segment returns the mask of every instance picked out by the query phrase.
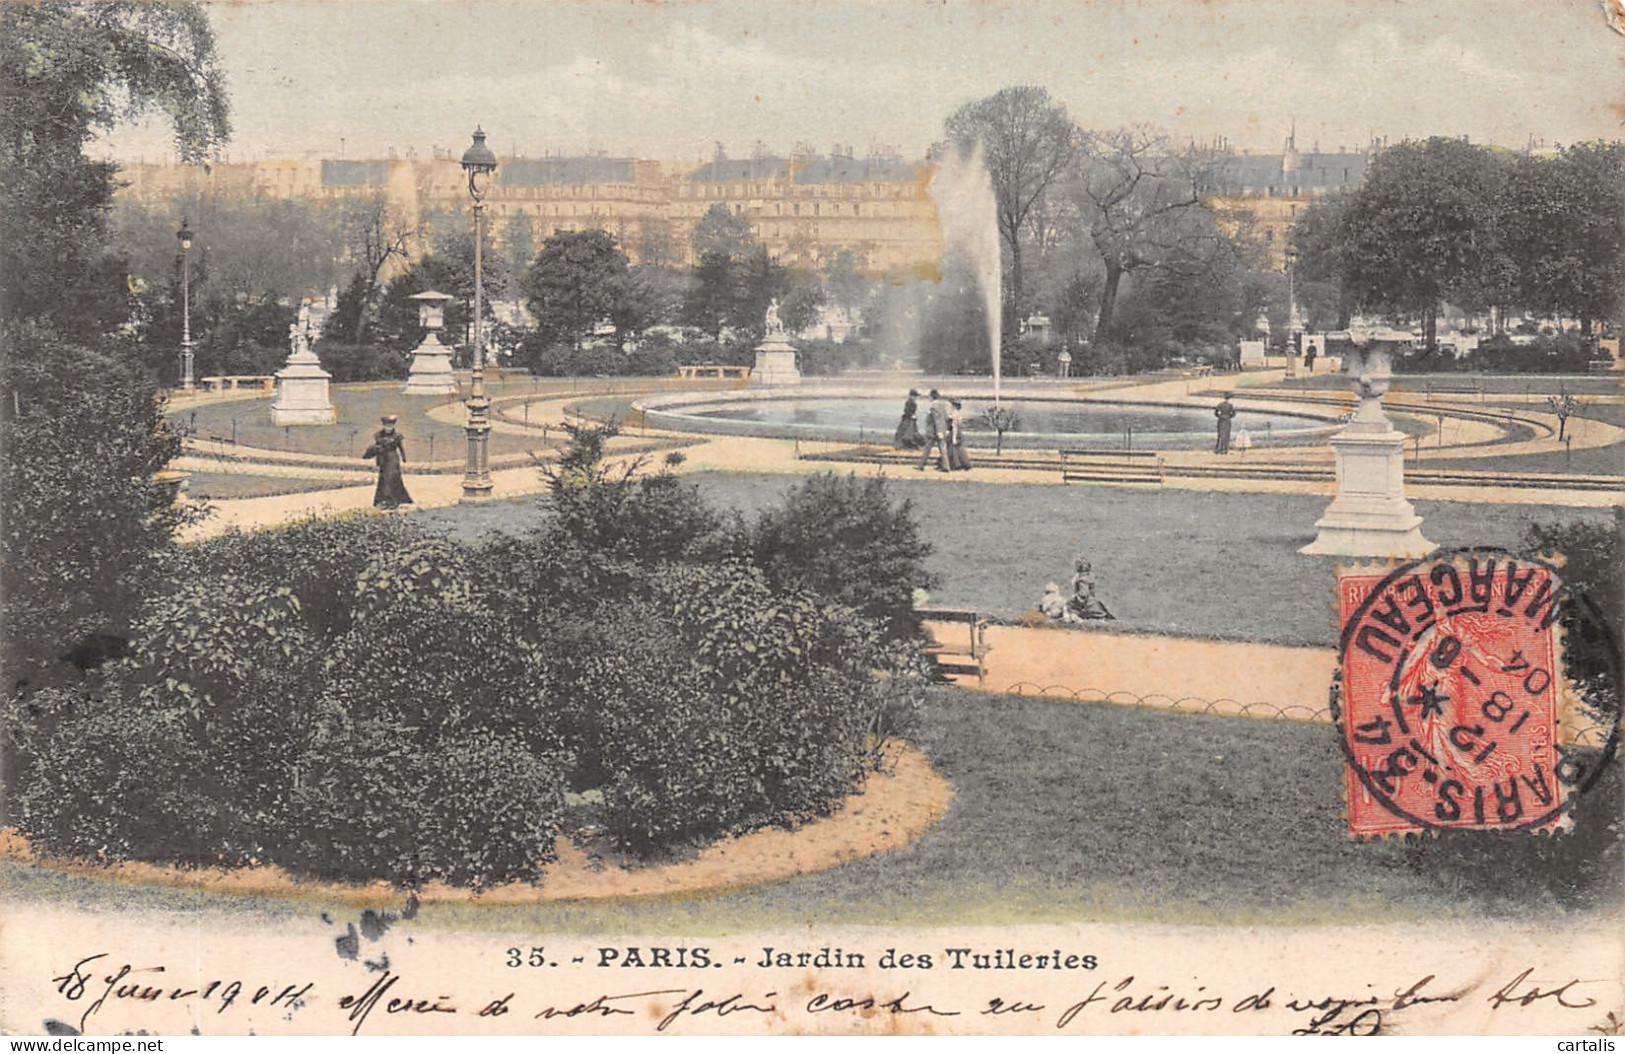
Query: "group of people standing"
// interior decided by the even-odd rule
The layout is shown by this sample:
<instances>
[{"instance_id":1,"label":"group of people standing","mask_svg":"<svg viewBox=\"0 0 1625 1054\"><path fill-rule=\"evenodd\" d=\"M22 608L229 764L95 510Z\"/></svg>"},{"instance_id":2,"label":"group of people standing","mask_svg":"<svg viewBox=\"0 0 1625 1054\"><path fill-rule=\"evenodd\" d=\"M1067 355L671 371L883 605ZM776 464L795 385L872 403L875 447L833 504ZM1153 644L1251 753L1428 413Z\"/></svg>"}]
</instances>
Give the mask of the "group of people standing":
<instances>
[{"instance_id":1,"label":"group of people standing","mask_svg":"<svg viewBox=\"0 0 1625 1054\"><path fill-rule=\"evenodd\" d=\"M926 420L926 432L922 435L917 422L919 391L910 388L894 438L894 445L900 449L922 449L922 456L916 468L923 471L936 452L938 461L937 472L969 470L971 466L963 444L962 402L958 399L945 399L937 389L930 389Z\"/></svg>"}]
</instances>

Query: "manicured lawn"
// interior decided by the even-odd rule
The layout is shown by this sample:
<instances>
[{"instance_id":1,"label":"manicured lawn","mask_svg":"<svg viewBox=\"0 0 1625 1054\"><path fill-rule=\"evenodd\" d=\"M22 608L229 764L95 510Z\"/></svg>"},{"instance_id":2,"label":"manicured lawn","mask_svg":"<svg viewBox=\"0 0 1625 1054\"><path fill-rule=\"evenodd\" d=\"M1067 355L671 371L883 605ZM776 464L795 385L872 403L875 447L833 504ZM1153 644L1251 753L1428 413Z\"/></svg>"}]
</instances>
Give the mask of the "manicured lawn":
<instances>
[{"instance_id":1,"label":"manicured lawn","mask_svg":"<svg viewBox=\"0 0 1625 1054\"><path fill-rule=\"evenodd\" d=\"M892 480L898 494L912 501L925 536L936 549L929 564L943 579L931 601L1012 617L1035 606L1047 582L1068 583L1075 554L1091 559L1102 599L1119 620L1117 628L1313 644L1336 643L1330 600L1337 559L1301 556L1296 550L1314 538L1314 524L1329 499L1316 496L1131 489L1127 487L1014 485L917 478L906 469ZM1426 536L1440 546L1491 545L1516 548L1529 521L1605 521L1606 511L1418 501ZM717 505L751 511L776 501L794 481L779 476L707 474L693 476ZM446 510L446 521L455 520L460 510Z\"/></svg>"},{"instance_id":2,"label":"manicured lawn","mask_svg":"<svg viewBox=\"0 0 1625 1054\"><path fill-rule=\"evenodd\" d=\"M222 472L192 472L186 486L186 495L192 498L222 500L263 497L310 492L367 484L368 480L360 479L352 481Z\"/></svg>"},{"instance_id":3,"label":"manicured lawn","mask_svg":"<svg viewBox=\"0 0 1625 1054\"><path fill-rule=\"evenodd\" d=\"M1619 810L1617 778L1591 801L1591 818L1569 839L1464 838L1416 843L1349 841L1342 825L1341 757L1331 727L995 696L943 688L926 703L917 738L956 789L944 821L913 845L816 875L720 894L671 900L499 907L430 904L420 908L420 924L467 929L704 934L798 925L962 925L1091 920L1245 925L1336 924L1508 915L1524 918L1617 908L1622 889L1619 834L1605 824ZM11 894L162 910L259 910L278 916L316 913L324 904L258 900L137 887L113 889L92 881L3 864L0 881Z\"/></svg>"},{"instance_id":4,"label":"manicured lawn","mask_svg":"<svg viewBox=\"0 0 1625 1054\"><path fill-rule=\"evenodd\" d=\"M274 427L270 420L271 397L201 404L194 410L177 404L171 416L181 424L192 427L200 440L223 440L258 449L338 456L353 456L361 467L360 457L384 414L395 414L401 419L397 427L406 440L409 462L444 461L462 456L464 433L458 424L430 420L425 415L429 408L460 401L461 396L404 396L396 385L381 387L333 387L332 398L339 423L325 426ZM541 437L520 436L494 431L489 442L494 455L520 453L543 446ZM489 384L493 398L543 389L524 379Z\"/></svg>"}]
</instances>

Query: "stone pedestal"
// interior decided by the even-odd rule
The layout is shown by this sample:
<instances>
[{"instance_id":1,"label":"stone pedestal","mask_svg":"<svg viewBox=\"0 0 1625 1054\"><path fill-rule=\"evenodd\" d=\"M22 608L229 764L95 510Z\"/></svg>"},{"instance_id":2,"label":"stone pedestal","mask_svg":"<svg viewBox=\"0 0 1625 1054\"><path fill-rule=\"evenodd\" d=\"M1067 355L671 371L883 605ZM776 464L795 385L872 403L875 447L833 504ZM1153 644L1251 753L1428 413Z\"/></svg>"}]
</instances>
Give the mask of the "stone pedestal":
<instances>
[{"instance_id":1,"label":"stone pedestal","mask_svg":"<svg viewBox=\"0 0 1625 1054\"><path fill-rule=\"evenodd\" d=\"M407 383L403 389L403 395L439 395L454 394L459 391L451 362L452 350L439 342L437 334L431 329L418 347L414 350Z\"/></svg>"},{"instance_id":2,"label":"stone pedestal","mask_svg":"<svg viewBox=\"0 0 1625 1054\"><path fill-rule=\"evenodd\" d=\"M751 373L749 382L752 387L763 386L785 386L800 385L802 378L795 360L795 349L784 339L770 335L756 349L756 361Z\"/></svg>"},{"instance_id":3,"label":"stone pedestal","mask_svg":"<svg viewBox=\"0 0 1625 1054\"><path fill-rule=\"evenodd\" d=\"M1337 495L1317 523L1317 539L1299 551L1310 555L1411 558L1424 556L1437 548L1421 534L1422 520L1404 496L1404 435L1394 428L1380 405L1391 379L1387 349L1367 349L1349 362L1359 388L1360 404L1349 424L1330 439L1336 459Z\"/></svg>"},{"instance_id":4,"label":"stone pedestal","mask_svg":"<svg viewBox=\"0 0 1625 1054\"><path fill-rule=\"evenodd\" d=\"M1265 365L1266 349L1264 341L1254 341L1244 340L1239 342L1240 354L1240 362L1243 367L1261 367Z\"/></svg>"},{"instance_id":5,"label":"stone pedestal","mask_svg":"<svg viewBox=\"0 0 1625 1054\"><path fill-rule=\"evenodd\" d=\"M306 342L301 341L284 368L277 373L277 394L271 406L272 423L277 426L333 424L337 419L329 394L330 374L322 368L318 358Z\"/></svg>"}]
</instances>

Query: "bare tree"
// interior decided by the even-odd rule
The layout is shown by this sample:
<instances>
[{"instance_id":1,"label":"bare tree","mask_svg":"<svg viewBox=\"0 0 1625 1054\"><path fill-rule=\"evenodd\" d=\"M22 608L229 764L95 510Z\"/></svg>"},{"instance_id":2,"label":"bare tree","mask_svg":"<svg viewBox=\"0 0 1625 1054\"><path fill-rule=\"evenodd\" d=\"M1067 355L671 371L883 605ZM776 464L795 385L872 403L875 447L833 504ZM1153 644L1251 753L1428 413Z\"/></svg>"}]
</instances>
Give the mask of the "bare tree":
<instances>
[{"instance_id":1,"label":"bare tree","mask_svg":"<svg viewBox=\"0 0 1625 1054\"><path fill-rule=\"evenodd\" d=\"M968 104L948 118L944 131L956 147L967 152L980 142L996 200L1000 234L1010 255L1008 312L1019 313L1024 305L1023 234L1036 208L1054 183L1072 164L1076 149L1076 129L1062 104L1052 102L1047 90L1033 86L1014 86Z\"/></svg>"},{"instance_id":2,"label":"bare tree","mask_svg":"<svg viewBox=\"0 0 1625 1054\"><path fill-rule=\"evenodd\" d=\"M344 227L350 257L356 267L354 285L358 287L358 310L353 318L351 340L359 342L380 290L391 275L388 268L392 260L399 260L403 267L410 256L409 246L419 233L395 216L384 196L379 195L346 200L344 207Z\"/></svg>"},{"instance_id":3,"label":"bare tree","mask_svg":"<svg viewBox=\"0 0 1625 1054\"><path fill-rule=\"evenodd\" d=\"M1202 199L1211 191L1223 156L1197 149L1177 149L1162 135L1147 128L1130 128L1109 132L1083 134L1083 164L1072 187L1105 271L1096 331L1103 334L1111 328L1123 276L1146 269L1178 273L1199 273L1212 266L1218 256L1234 250L1230 240Z\"/></svg>"}]
</instances>

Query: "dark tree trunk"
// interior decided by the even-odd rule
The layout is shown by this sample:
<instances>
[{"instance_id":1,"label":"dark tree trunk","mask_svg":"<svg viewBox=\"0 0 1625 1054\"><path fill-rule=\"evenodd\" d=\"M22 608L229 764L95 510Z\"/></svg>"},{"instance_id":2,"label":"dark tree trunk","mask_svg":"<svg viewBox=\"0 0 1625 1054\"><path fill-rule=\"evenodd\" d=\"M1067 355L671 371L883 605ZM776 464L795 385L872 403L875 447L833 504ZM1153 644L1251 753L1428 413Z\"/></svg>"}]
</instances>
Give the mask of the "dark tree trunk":
<instances>
[{"instance_id":1,"label":"dark tree trunk","mask_svg":"<svg viewBox=\"0 0 1625 1054\"><path fill-rule=\"evenodd\" d=\"M1105 263L1106 274L1101 296L1100 307L1095 333L1097 341L1109 335L1113 322L1116 302L1120 283L1124 270L1120 263L1108 259Z\"/></svg>"},{"instance_id":2,"label":"dark tree trunk","mask_svg":"<svg viewBox=\"0 0 1625 1054\"><path fill-rule=\"evenodd\" d=\"M1011 278L1010 282L1011 292L1006 322L1003 328L1006 339L1019 333L1022 312L1024 272L1019 237L1010 239L1011 255ZM1014 333L1010 330L1010 323L1014 323L1015 328Z\"/></svg>"},{"instance_id":3,"label":"dark tree trunk","mask_svg":"<svg viewBox=\"0 0 1625 1054\"><path fill-rule=\"evenodd\" d=\"M1431 303L1426 310L1424 317L1424 330L1425 350L1427 355L1431 356L1437 351L1437 303Z\"/></svg>"}]
</instances>

